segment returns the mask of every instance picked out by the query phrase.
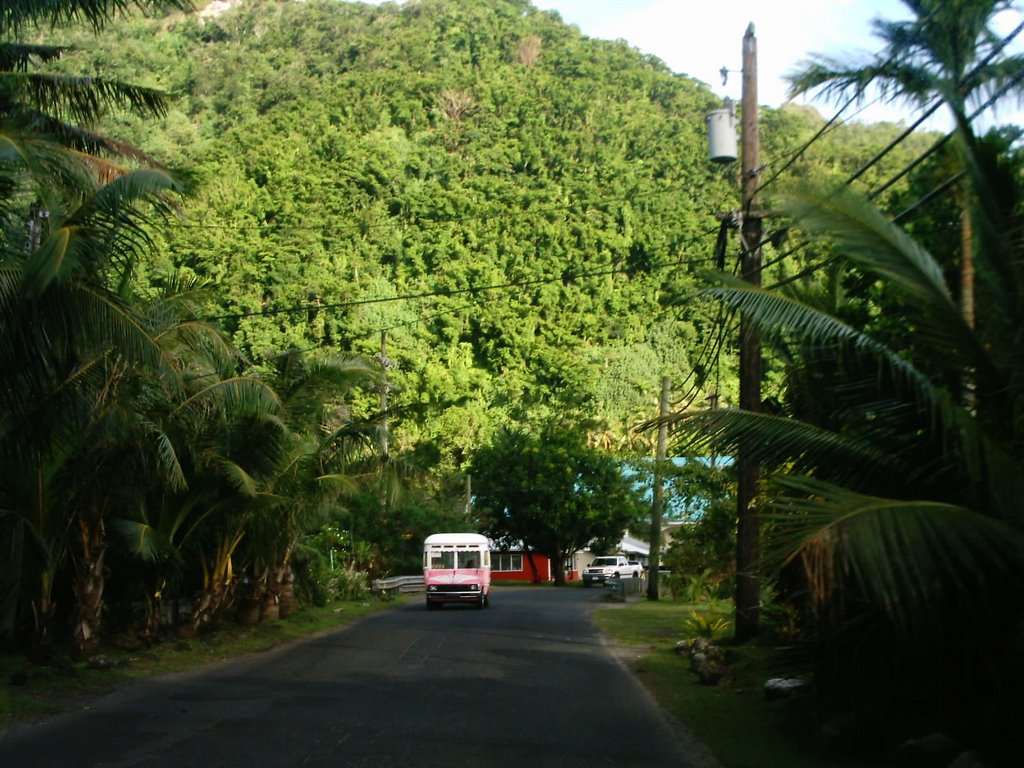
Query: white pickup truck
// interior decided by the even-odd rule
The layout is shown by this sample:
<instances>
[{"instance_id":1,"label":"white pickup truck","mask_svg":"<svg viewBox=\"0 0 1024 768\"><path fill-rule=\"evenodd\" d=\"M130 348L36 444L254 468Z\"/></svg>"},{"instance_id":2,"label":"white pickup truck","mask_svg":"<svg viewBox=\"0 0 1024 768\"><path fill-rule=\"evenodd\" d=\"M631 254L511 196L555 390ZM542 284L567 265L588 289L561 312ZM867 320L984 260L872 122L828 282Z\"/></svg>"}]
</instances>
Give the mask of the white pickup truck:
<instances>
[{"instance_id":1,"label":"white pickup truck","mask_svg":"<svg viewBox=\"0 0 1024 768\"><path fill-rule=\"evenodd\" d=\"M595 583L603 584L608 578L639 578L643 569L639 563L631 564L624 556L602 556L597 558L582 572L582 582L584 587L588 587Z\"/></svg>"}]
</instances>

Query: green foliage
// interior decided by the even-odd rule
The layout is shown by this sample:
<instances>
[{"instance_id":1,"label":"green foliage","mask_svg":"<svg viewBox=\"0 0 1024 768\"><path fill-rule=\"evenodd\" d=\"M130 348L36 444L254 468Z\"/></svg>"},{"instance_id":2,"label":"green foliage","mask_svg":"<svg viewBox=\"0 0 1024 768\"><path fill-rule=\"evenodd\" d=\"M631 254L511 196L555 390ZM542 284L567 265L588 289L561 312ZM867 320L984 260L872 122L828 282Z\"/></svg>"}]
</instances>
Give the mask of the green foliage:
<instances>
[{"instance_id":1,"label":"green foliage","mask_svg":"<svg viewBox=\"0 0 1024 768\"><path fill-rule=\"evenodd\" d=\"M550 441L594 480L583 495L563 484L554 509L572 536L545 544L557 552L590 536L612 536L639 513L607 456L629 459L651 448L651 436L635 428L650 417L661 375L686 383L688 402L716 391L723 406L736 401L735 358L717 304L695 295L713 255L713 213L736 208L736 180L704 159L704 115L718 100L706 87L621 44L592 40L521 0L426 0L412 4L246 2L218 15L194 16L172 2L17 4L0 13L0 118L0 292L3 413L0 544L11 553L0 588L0 626L40 633L73 591L70 578L103 577L96 565L110 545L111 579L133 582L107 594L145 598L148 624L159 620L161 599L199 593L210 614L228 609L235 575L267 593L285 589L287 571L309 533L330 520L346 533L337 555L370 575L417 570L422 536L441 528L479 527L465 515L465 469L506 431L539 434L557 420L586 425L567 442ZM892 137L886 132L850 130L802 170L839 173ZM768 111L763 140L781 157L820 126L817 115ZM687 568L721 567L729 541L715 501ZM180 201L181 177L152 167L190 167L195 195ZM54 22L45 44L17 41L45 21ZM388 456L382 457L382 391L388 393ZM44 137L27 117L39 109L54 119ZM622 503L615 511L596 503L603 494ZM111 16L133 6L157 13ZM36 197L49 217L29 212ZM780 364L769 378L780 389Z\"/></svg>"},{"instance_id":2,"label":"green foliage","mask_svg":"<svg viewBox=\"0 0 1024 768\"><path fill-rule=\"evenodd\" d=\"M731 629L731 622L726 618L705 610L691 610L685 623L685 628L687 637L701 637L709 639L715 639L726 636Z\"/></svg>"},{"instance_id":3,"label":"green foliage","mask_svg":"<svg viewBox=\"0 0 1024 768\"><path fill-rule=\"evenodd\" d=\"M641 502L631 480L627 479L621 462L586 444L585 434L571 424L553 423L536 436L520 432L507 432L498 436L493 445L477 451L472 464L476 508L484 515L490 536L511 546L519 543L552 558L557 583L565 579L561 566L571 554L580 550L595 539L620 538L628 523L640 516Z\"/></svg>"},{"instance_id":4,"label":"green foliage","mask_svg":"<svg viewBox=\"0 0 1024 768\"><path fill-rule=\"evenodd\" d=\"M818 645L818 679L825 705L863 712L878 706L881 687L896 719L902 707L915 707L935 723L989 749L1016 750L991 725L1000 720L1024 672L1024 660L1015 642L1024 618L1019 609L1024 583L1024 535L1020 524L1021 440L1019 366L1018 291L1024 277L1019 268L1020 164L1010 175L1002 137L978 140L968 134L960 147L972 172L973 193L987 203L971 211L982 231L974 255L978 276L975 324L966 322L939 260L851 191L805 187L791 197L788 209L809 233L830 243L841 257L840 273L883 283L886 289L828 302L806 286L766 292L725 278L715 294L758 324L789 361L789 397L775 413L705 412L686 417L682 432L723 452L754 445L756 458L774 471L761 508L768 506L768 560L778 569L779 583ZM874 319L889 312L901 312L902 333ZM965 646L978 652L971 660L961 656Z\"/></svg>"},{"instance_id":5,"label":"green foliage","mask_svg":"<svg viewBox=\"0 0 1024 768\"><path fill-rule=\"evenodd\" d=\"M735 497L735 468L731 460L720 458L714 462L691 456L684 461L673 464L668 480L671 509L682 509L682 518L674 522L681 523L674 527L669 547L663 556L662 563L681 579L683 584L703 573L702 580L710 579L720 584L731 585L734 567L736 502ZM687 589L681 584L674 592Z\"/></svg>"},{"instance_id":6,"label":"green foliage","mask_svg":"<svg viewBox=\"0 0 1024 768\"><path fill-rule=\"evenodd\" d=\"M333 570L328 579L326 587L329 595L336 600L349 600L364 599L370 595L370 583L367 573L362 571L357 571L351 568Z\"/></svg>"},{"instance_id":7,"label":"green foliage","mask_svg":"<svg viewBox=\"0 0 1024 768\"><path fill-rule=\"evenodd\" d=\"M356 354L376 354L381 330L387 328L394 430L445 471L457 471L499 428L566 408L594 416L609 443L627 451L636 447L635 425L650 414L652 391L665 371L685 379L696 334L710 326L699 305L685 303L709 257L708 212L727 207L735 191L704 162L703 115L715 99L707 89L623 45L587 40L552 17L520 2L430 0L410 6L337 3L248 3L216 17L133 18L101 41L110 54L95 53L113 73L145 74L177 97L157 127L125 118L111 127L127 140L143 140L163 161L193 166L202 182L198 199L187 206L153 267L185 271L216 283L223 293L208 313L222 318L236 345L258 363L284 348L333 348ZM59 63L67 71L88 71L92 63L70 55Z\"/></svg>"}]
</instances>

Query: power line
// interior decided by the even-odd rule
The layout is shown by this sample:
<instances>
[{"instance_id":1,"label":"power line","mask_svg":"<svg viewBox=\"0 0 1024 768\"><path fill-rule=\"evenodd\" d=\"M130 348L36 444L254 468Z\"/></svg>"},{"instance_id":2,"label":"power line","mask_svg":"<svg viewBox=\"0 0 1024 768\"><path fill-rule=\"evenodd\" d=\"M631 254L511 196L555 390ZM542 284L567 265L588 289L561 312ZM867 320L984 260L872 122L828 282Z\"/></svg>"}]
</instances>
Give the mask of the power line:
<instances>
[{"instance_id":1,"label":"power line","mask_svg":"<svg viewBox=\"0 0 1024 768\"><path fill-rule=\"evenodd\" d=\"M805 152L829 130L836 124L843 112L852 104L856 101L857 96L852 96L813 136L793 154L783 166L779 169L767 180L761 183L756 189L756 193L759 193L773 183L806 153Z\"/></svg>"},{"instance_id":2,"label":"power line","mask_svg":"<svg viewBox=\"0 0 1024 768\"><path fill-rule=\"evenodd\" d=\"M939 97L920 118L850 177L842 186L848 186L905 139L944 103ZM868 194L868 200L874 199L912 171L946 144L956 134L955 130L947 133L927 150L882 185ZM895 224L904 220L914 211L949 189L966 174L960 173L936 186L916 202L892 219ZM1000 87L984 102L966 117L967 122L971 122L992 106L1011 89L1024 79L1024 72L1021 72ZM990 62L1007 45L1024 30L1023 21L993 49L985 59L961 79L959 83L963 84ZM775 283L773 288L787 284L810 274L835 259L831 258L816 267L803 270L792 277ZM804 241L776 259L761 265L761 272L805 247L809 241ZM761 240L760 247L772 240L770 236ZM770 181L777 178L777 173Z\"/></svg>"},{"instance_id":3,"label":"power line","mask_svg":"<svg viewBox=\"0 0 1024 768\"><path fill-rule=\"evenodd\" d=\"M942 97L938 97L915 122L845 182L847 186L858 178L879 161L937 111L945 102ZM962 88L969 82L1024 30L1024 22L1021 22L1011 33L1002 39L998 45L994 46L987 56L960 79L957 85ZM982 107L975 111L970 120L975 117L996 99L993 97ZM999 93L1004 93L1011 84L1007 84Z\"/></svg>"},{"instance_id":4,"label":"power line","mask_svg":"<svg viewBox=\"0 0 1024 768\"><path fill-rule=\"evenodd\" d=\"M824 136L824 134L837 124L844 124L858 115L870 106L882 100L882 94L859 108L849 119L839 122L839 118L849 107L863 96L862 92L856 90L824 126L789 159L782 168L773 175L770 179L759 186L755 192L759 192L777 179L790 167L815 143ZM894 51L888 57L876 70L883 71L899 58L900 51ZM922 25L928 23L933 16L939 12L941 6L935 8L921 21ZM876 59L885 52L884 48L874 55Z\"/></svg>"},{"instance_id":5,"label":"power line","mask_svg":"<svg viewBox=\"0 0 1024 768\"><path fill-rule=\"evenodd\" d=\"M947 133L925 152L888 181L868 195L868 199L874 199L918 166L942 147L956 134L955 130ZM972 121L994 104L1000 98L1024 79L1024 72L1022 72L1001 87L967 117L968 122Z\"/></svg>"},{"instance_id":6,"label":"power line","mask_svg":"<svg viewBox=\"0 0 1024 768\"><path fill-rule=\"evenodd\" d=\"M447 288L393 296L367 298L323 304L306 303L284 307L218 315L203 318L208 321L237 319L333 309L343 309L356 306L438 297L449 297L467 294L474 294L494 290L550 284L558 282L570 282L591 277L599 277L645 270L628 265L573 273L565 272L557 276L519 280L478 286L468 286L464 288ZM707 259L697 259L684 261L680 259L647 265L646 271L714 261L714 256ZM692 238L687 242L699 242L716 230L708 230Z\"/></svg>"},{"instance_id":7,"label":"power line","mask_svg":"<svg viewBox=\"0 0 1024 768\"><path fill-rule=\"evenodd\" d=\"M914 122L848 178L843 186L849 186L911 135L943 105L944 101L941 97L937 97ZM856 93L849 98L829 121L784 164L772 177L758 187L759 192L775 181L799 159L815 143L833 126L841 115L861 95ZM985 57L960 79L958 86L963 87L996 57L1011 42L1024 30L1024 21L995 45ZM874 199L908 173L941 147L954 134L951 132L934 146L878 189L869 195L869 199ZM971 114L968 120L973 120L992 105L1021 79L1020 74L1005 84L982 105ZM893 53L878 69L883 69L898 58L898 53ZM938 8L931 13L937 13Z\"/></svg>"}]
</instances>

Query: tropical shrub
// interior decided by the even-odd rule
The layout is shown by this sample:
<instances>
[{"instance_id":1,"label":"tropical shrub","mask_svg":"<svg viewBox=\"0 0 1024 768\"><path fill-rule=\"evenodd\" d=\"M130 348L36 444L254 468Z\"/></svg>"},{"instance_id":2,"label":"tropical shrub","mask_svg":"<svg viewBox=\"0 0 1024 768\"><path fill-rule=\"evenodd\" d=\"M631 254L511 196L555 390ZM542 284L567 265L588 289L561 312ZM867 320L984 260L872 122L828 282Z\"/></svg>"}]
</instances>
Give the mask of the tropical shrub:
<instances>
[{"instance_id":1,"label":"tropical shrub","mask_svg":"<svg viewBox=\"0 0 1024 768\"><path fill-rule=\"evenodd\" d=\"M803 603L817 651L817 687L826 705L865 716L885 710L892 726L908 711L968 742L1004 749L1015 733L1007 718L1019 696L1024 664L1020 642L1024 616L1024 486L1024 408L1022 322L1021 173L997 136L981 142L965 132L961 144L977 201L975 259L977 300L975 323L968 323L946 280L944 266L882 213L847 189L815 189L806 185L791 192L785 207L809 238L830 248L828 266L814 279L766 291L724 276L709 292L759 325L770 348L787 364L787 396L777 412L710 411L678 417L684 440L726 451L745 449L769 472L764 499L768 560L783 583L800 582L784 596ZM899 333L888 318L899 312Z\"/></svg>"}]
</instances>

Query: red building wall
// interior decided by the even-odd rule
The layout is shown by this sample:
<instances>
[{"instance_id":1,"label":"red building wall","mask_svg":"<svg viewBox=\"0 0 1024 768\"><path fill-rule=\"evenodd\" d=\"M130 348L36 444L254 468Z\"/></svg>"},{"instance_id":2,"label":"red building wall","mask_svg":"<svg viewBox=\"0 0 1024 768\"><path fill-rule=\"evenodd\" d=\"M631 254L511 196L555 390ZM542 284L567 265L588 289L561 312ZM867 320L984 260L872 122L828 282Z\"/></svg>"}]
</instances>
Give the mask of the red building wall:
<instances>
[{"instance_id":1,"label":"red building wall","mask_svg":"<svg viewBox=\"0 0 1024 768\"><path fill-rule=\"evenodd\" d=\"M545 583L553 579L551 564L549 558L537 553L513 552L492 552L492 581L510 581L530 583ZM530 557L536 570L536 575L530 564Z\"/></svg>"}]
</instances>

